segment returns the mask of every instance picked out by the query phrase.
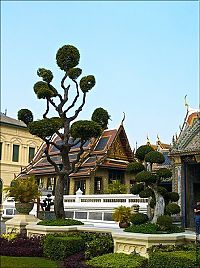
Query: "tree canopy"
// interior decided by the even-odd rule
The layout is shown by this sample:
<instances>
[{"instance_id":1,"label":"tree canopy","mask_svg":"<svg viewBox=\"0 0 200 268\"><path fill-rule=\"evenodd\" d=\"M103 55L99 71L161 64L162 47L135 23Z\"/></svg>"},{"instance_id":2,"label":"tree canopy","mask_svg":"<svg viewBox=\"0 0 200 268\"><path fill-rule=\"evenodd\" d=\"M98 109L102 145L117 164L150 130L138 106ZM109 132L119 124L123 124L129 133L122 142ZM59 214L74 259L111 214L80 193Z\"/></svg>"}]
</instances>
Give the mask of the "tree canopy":
<instances>
[{"instance_id":1,"label":"tree canopy","mask_svg":"<svg viewBox=\"0 0 200 268\"><path fill-rule=\"evenodd\" d=\"M81 77L82 69L77 66L80 60L80 54L78 49L75 46L67 44L59 48L56 54L56 62L60 70L64 72L63 78L61 80L59 90L52 84L54 76L51 70L42 67L37 70L37 75L41 80L36 82L33 87L34 92L38 99L46 101L46 108L42 117L38 120L33 120L33 114L28 108L22 109L18 112L18 119L24 122L28 127L30 133L39 137L46 142L46 148L44 152L49 163L54 166L56 177L57 175L55 194L55 212L57 218L65 218L63 202L64 186L69 184L69 175L76 170L77 165L83 152L84 143L92 138L96 138L100 136L103 130L107 128L109 117L108 112L102 108L97 108L94 112L91 120L77 120L78 117L86 102L86 96L91 89L95 86L96 82L95 77L91 74ZM54 145L60 153L62 165L62 169L60 169L58 165L51 156L49 151L50 145ZM69 155L70 149L75 145L79 145L79 151L75 160L70 161ZM55 143L52 138L56 134L63 141L59 144ZM69 94L71 90L75 90L75 96L71 102ZM52 116L52 109L55 115ZM67 80L68 80L68 84L66 85Z\"/></svg>"}]
</instances>

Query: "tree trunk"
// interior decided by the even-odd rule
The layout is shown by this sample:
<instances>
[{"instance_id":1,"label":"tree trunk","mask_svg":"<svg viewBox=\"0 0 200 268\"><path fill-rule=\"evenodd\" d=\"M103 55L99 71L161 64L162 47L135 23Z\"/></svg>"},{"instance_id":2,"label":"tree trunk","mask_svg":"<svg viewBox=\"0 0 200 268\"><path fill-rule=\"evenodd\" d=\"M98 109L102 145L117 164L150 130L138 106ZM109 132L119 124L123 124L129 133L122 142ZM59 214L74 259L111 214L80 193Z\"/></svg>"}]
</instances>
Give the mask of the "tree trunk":
<instances>
[{"instance_id":1,"label":"tree trunk","mask_svg":"<svg viewBox=\"0 0 200 268\"><path fill-rule=\"evenodd\" d=\"M154 216L151 222L154 223L156 223L159 216L163 215L164 214L165 202L163 196L155 189L153 189L155 195L156 203L154 211Z\"/></svg>"},{"instance_id":2,"label":"tree trunk","mask_svg":"<svg viewBox=\"0 0 200 268\"><path fill-rule=\"evenodd\" d=\"M63 201L64 189L64 175L59 175L56 181L55 194L54 205L54 209L56 217L56 219L63 219L65 218L64 205Z\"/></svg>"}]
</instances>

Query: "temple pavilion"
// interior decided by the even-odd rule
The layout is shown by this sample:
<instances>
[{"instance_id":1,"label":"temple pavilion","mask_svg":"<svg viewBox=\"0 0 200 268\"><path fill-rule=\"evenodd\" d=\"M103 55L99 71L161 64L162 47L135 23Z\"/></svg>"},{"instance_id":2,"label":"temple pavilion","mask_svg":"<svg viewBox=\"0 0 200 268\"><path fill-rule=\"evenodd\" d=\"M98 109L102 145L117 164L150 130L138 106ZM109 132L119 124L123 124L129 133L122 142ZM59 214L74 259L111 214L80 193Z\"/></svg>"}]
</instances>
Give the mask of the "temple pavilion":
<instances>
[{"instance_id":1,"label":"temple pavilion","mask_svg":"<svg viewBox=\"0 0 200 268\"><path fill-rule=\"evenodd\" d=\"M193 109L188 107L184 121L180 131L179 135L173 138L173 143L172 147L170 151L170 157L172 162L173 170L173 190L178 192L180 196L179 204L181 205L182 220L183 226L188 227L192 227L194 223L193 216L193 207L196 201L200 199L200 113L198 109Z\"/></svg>"},{"instance_id":2,"label":"temple pavilion","mask_svg":"<svg viewBox=\"0 0 200 268\"><path fill-rule=\"evenodd\" d=\"M105 130L98 139L92 139L84 144L84 151L78 164L77 165L77 172L70 174L70 181L68 186L66 186L65 193L68 194L75 194L78 189L80 188L84 194L99 194L107 192L108 184L114 181L119 181L124 184L129 185L133 183L130 176L126 171L127 164L133 161L133 154L123 125L122 123L118 129L109 130ZM48 162L44 153L45 146L46 146L44 142L38 151L30 164L23 170L19 176L35 175L41 189L45 191L50 189L54 193L56 178L55 168ZM50 155L55 162L62 168L61 158L57 149L53 146L50 147ZM79 144L78 144L70 149L70 161L75 160L79 149ZM60 142L59 137L55 135L52 140L58 143Z\"/></svg>"}]
</instances>

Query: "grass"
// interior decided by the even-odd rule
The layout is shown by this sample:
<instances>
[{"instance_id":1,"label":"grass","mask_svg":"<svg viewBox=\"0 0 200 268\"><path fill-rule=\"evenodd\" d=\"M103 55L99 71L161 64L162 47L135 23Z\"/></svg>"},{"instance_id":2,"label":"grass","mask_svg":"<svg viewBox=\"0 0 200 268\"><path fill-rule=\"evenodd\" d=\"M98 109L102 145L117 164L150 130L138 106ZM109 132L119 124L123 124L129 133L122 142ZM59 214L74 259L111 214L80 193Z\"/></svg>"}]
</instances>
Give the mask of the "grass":
<instances>
[{"instance_id":1,"label":"grass","mask_svg":"<svg viewBox=\"0 0 200 268\"><path fill-rule=\"evenodd\" d=\"M14 268L12 267L19 268L57 268L59 267L57 262L43 258L39 257L15 257L5 256L1 256L0 259L1 268Z\"/></svg>"}]
</instances>

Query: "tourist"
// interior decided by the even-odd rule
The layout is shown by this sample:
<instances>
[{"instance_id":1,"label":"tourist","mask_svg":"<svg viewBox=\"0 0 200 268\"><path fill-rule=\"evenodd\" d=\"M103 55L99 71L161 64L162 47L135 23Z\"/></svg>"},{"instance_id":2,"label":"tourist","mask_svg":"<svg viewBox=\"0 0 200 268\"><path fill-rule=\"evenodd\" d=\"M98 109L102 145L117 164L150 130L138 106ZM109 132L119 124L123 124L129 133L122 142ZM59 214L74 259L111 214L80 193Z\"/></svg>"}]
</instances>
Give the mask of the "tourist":
<instances>
[{"instance_id":1,"label":"tourist","mask_svg":"<svg viewBox=\"0 0 200 268\"><path fill-rule=\"evenodd\" d=\"M199 235L200 233L200 201L197 201L195 208L194 206L195 220L196 230L196 234Z\"/></svg>"}]
</instances>

